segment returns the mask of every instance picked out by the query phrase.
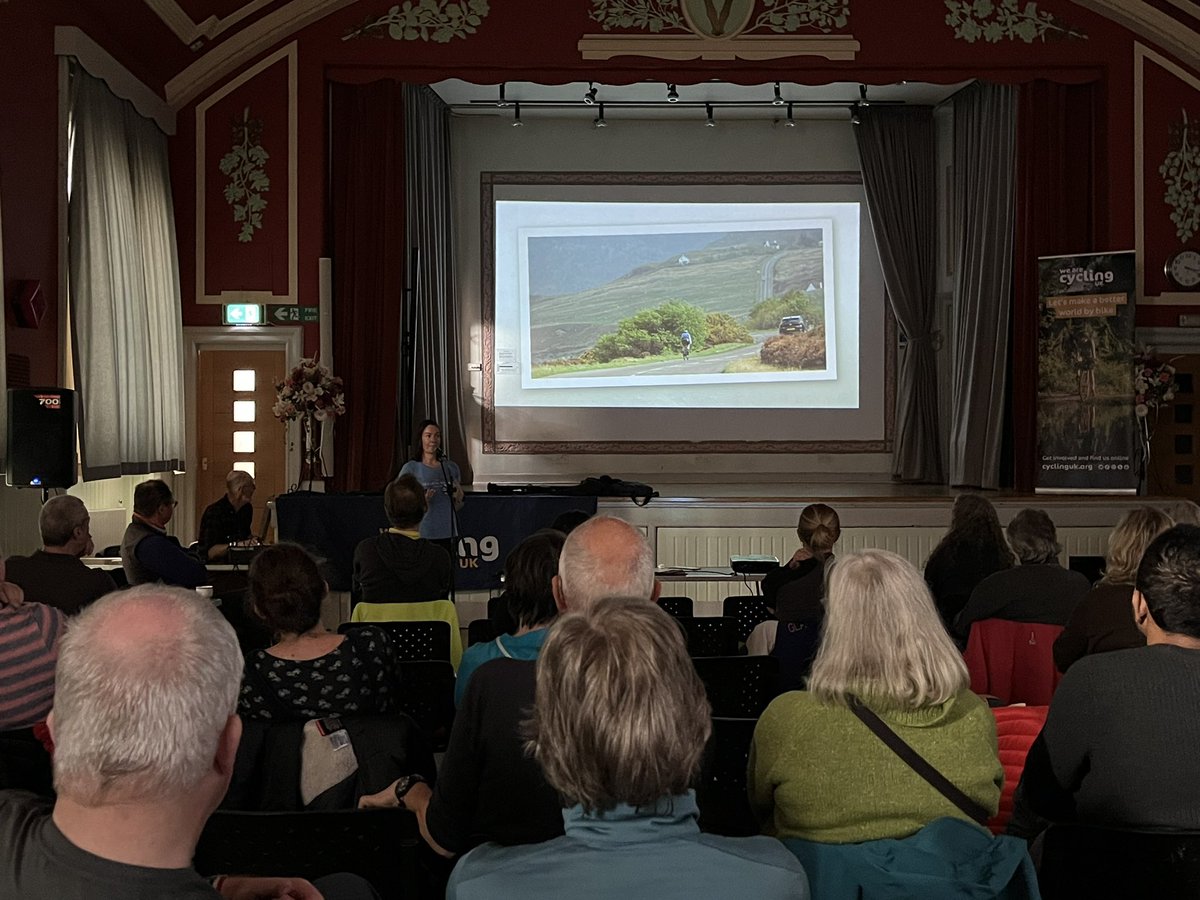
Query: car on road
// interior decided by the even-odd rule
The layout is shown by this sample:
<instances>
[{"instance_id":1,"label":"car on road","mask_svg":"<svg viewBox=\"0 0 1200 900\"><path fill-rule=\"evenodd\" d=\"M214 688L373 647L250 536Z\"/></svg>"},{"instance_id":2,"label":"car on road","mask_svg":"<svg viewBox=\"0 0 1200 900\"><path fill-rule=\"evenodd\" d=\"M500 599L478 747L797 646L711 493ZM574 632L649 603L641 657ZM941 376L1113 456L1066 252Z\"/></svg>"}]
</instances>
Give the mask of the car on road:
<instances>
[{"instance_id":1,"label":"car on road","mask_svg":"<svg viewBox=\"0 0 1200 900\"><path fill-rule=\"evenodd\" d=\"M778 331L780 335L795 333L803 333L810 330L810 326L805 316L801 315L794 315L792 316L786 316L781 319Z\"/></svg>"}]
</instances>

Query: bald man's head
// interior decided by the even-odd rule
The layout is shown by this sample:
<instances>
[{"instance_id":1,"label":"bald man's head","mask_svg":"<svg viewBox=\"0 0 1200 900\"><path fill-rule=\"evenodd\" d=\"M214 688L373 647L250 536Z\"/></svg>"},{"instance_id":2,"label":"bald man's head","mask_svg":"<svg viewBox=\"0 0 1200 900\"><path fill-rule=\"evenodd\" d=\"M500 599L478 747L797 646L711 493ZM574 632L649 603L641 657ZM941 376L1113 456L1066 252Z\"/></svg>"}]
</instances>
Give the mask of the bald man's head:
<instances>
[{"instance_id":1,"label":"bald man's head","mask_svg":"<svg viewBox=\"0 0 1200 900\"><path fill-rule=\"evenodd\" d=\"M655 564L652 550L642 533L621 519L597 515L570 532L560 556L558 574L554 582L555 598L561 609L581 610L606 597L623 597L640 599L652 602L656 600L659 588L655 580Z\"/></svg>"},{"instance_id":2,"label":"bald man's head","mask_svg":"<svg viewBox=\"0 0 1200 900\"><path fill-rule=\"evenodd\" d=\"M193 788L210 771L220 737L235 709L243 663L235 633L211 602L193 592L155 584L110 594L86 609L72 623L60 645L52 719L55 785L58 793L87 806L175 794Z\"/></svg>"}]
</instances>

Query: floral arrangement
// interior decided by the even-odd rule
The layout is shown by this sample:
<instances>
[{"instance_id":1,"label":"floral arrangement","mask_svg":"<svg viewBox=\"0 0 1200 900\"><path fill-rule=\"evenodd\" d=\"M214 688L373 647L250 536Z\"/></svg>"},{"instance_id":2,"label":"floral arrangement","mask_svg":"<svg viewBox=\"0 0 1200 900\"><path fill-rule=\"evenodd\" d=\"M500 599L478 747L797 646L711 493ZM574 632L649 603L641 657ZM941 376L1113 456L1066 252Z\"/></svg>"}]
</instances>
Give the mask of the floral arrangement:
<instances>
[{"instance_id":1,"label":"floral arrangement","mask_svg":"<svg viewBox=\"0 0 1200 900\"><path fill-rule=\"evenodd\" d=\"M317 422L340 416L346 412L342 378L333 376L328 368L319 364L315 358L302 359L285 380L276 383L276 401L272 409L273 415L285 423L311 415Z\"/></svg>"},{"instance_id":2,"label":"floral arrangement","mask_svg":"<svg viewBox=\"0 0 1200 900\"><path fill-rule=\"evenodd\" d=\"M1144 419L1152 411L1156 412L1159 408L1174 399L1178 386L1174 379L1176 368L1167 362L1163 362L1154 356L1152 348L1147 346L1140 349L1134 356L1134 375L1135 411L1138 417Z\"/></svg>"}]
</instances>

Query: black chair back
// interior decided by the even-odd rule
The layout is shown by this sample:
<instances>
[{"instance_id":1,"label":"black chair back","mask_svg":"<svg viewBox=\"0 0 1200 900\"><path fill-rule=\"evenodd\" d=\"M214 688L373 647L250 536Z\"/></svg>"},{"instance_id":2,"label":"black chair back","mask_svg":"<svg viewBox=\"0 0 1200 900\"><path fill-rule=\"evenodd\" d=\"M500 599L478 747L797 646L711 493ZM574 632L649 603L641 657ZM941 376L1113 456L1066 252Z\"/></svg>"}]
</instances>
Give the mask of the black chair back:
<instances>
[{"instance_id":1,"label":"black chair back","mask_svg":"<svg viewBox=\"0 0 1200 900\"><path fill-rule=\"evenodd\" d=\"M1122 830L1073 824L1052 825L1045 833L1039 875L1039 884L1044 900L1086 897L1092 900L1103 898L1200 898L1200 833Z\"/></svg>"},{"instance_id":2,"label":"black chair back","mask_svg":"<svg viewBox=\"0 0 1200 900\"><path fill-rule=\"evenodd\" d=\"M472 646L478 643L486 643L493 640L498 636L498 632L494 623L489 619L476 619L469 624L467 630L468 646Z\"/></svg>"},{"instance_id":3,"label":"black chair back","mask_svg":"<svg viewBox=\"0 0 1200 900\"><path fill-rule=\"evenodd\" d=\"M747 771L750 747L757 719L713 717L713 733L706 747L696 788L701 831L730 836L750 836L760 834L760 826L750 806L747 790Z\"/></svg>"},{"instance_id":4,"label":"black chair back","mask_svg":"<svg viewBox=\"0 0 1200 900\"><path fill-rule=\"evenodd\" d=\"M739 640L745 642L758 624L773 618L762 597L751 595L737 595L725 598L723 602L723 616L735 619L738 624L738 632Z\"/></svg>"},{"instance_id":5,"label":"black chair back","mask_svg":"<svg viewBox=\"0 0 1200 900\"><path fill-rule=\"evenodd\" d=\"M776 695L778 672L778 661L768 656L693 657L693 663L703 683L715 717L744 718L757 718Z\"/></svg>"},{"instance_id":6,"label":"black chair back","mask_svg":"<svg viewBox=\"0 0 1200 900\"><path fill-rule=\"evenodd\" d=\"M413 660L399 663L399 709L413 718L436 752L443 752L446 748L455 713L454 697L455 673L450 662L441 660Z\"/></svg>"},{"instance_id":7,"label":"black chair back","mask_svg":"<svg viewBox=\"0 0 1200 900\"><path fill-rule=\"evenodd\" d=\"M712 656L731 656L738 653L738 644L737 621L731 618L701 616L703 617L685 617L677 619L687 634L688 654L693 657Z\"/></svg>"},{"instance_id":8,"label":"black chair back","mask_svg":"<svg viewBox=\"0 0 1200 900\"><path fill-rule=\"evenodd\" d=\"M346 622L339 626L339 633L345 634L354 629L370 626L379 628L388 633L397 649L398 658L404 661L431 660L451 661L451 641L450 626L448 622L438 620L420 621Z\"/></svg>"},{"instance_id":9,"label":"black chair back","mask_svg":"<svg viewBox=\"0 0 1200 900\"><path fill-rule=\"evenodd\" d=\"M369 880L383 900L418 897L421 882L418 865L418 847L421 840L415 816L403 808L309 812L245 812L218 810L209 818L195 851L194 868L204 877L233 873L266 876L287 875L311 880L339 872L351 872Z\"/></svg>"},{"instance_id":10,"label":"black chair back","mask_svg":"<svg viewBox=\"0 0 1200 900\"><path fill-rule=\"evenodd\" d=\"M779 661L778 692L805 689L807 679L820 644L821 634L820 624L815 623L778 622L774 646L770 655Z\"/></svg>"},{"instance_id":11,"label":"black chair back","mask_svg":"<svg viewBox=\"0 0 1200 900\"><path fill-rule=\"evenodd\" d=\"M671 596L660 596L658 600L658 605L665 611L674 617L678 618L693 617L693 600L691 597L679 595L673 595Z\"/></svg>"}]
</instances>

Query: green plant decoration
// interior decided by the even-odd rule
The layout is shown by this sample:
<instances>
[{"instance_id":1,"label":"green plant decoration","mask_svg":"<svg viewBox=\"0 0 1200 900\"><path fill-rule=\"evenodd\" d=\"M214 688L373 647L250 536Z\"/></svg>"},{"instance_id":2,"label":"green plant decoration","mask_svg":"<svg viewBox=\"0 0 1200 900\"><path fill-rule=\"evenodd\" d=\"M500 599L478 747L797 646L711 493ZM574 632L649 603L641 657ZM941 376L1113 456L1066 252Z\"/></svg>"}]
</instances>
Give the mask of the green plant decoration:
<instances>
[{"instance_id":1,"label":"green plant decoration","mask_svg":"<svg viewBox=\"0 0 1200 900\"><path fill-rule=\"evenodd\" d=\"M233 128L233 149L222 158L219 164L220 171L230 179L224 190L224 197L233 208L235 223L242 222L238 237L239 242L251 242L255 229L262 229L262 218L268 202L261 195L270 189L270 180L263 168L270 156L261 145L260 140L263 124L261 120L250 118L249 107L245 107L242 121L235 121Z\"/></svg>"},{"instance_id":2,"label":"green plant decoration","mask_svg":"<svg viewBox=\"0 0 1200 900\"><path fill-rule=\"evenodd\" d=\"M1190 240L1200 229L1200 143L1194 146L1191 142L1189 132L1190 128L1186 110L1181 110L1182 120L1171 126L1172 147L1158 169L1166 187L1164 202L1172 208L1170 219L1177 227L1177 236L1182 243Z\"/></svg>"},{"instance_id":3,"label":"green plant decoration","mask_svg":"<svg viewBox=\"0 0 1200 900\"><path fill-rule=\"evenodd\" d=\"M387 13L375 19L370 19L343 35L343 40L361 37L387 38L409 41L417 40L447 43L453 38L464 38L475 31L489 11L489 0L415 0L405 0L403 4L393 5Z\"/></svg>"},{"instance_id":4,"label":"green plant decoration","mask_svg":"<svg viewBox=\"0 0 1200 900\"><path fill-rule=\"evenodd\" d=\"M592 8L589 14L590 18L599 23L606 32L615 28L628 29L640 28L656 34L668 30L688 30L677 4L671 0L592 0Z\"/></svg>"},{"instance_id":5,"label":"green plant decoration","mask_svg":"<svg viewBox=\"0 0 1200 900\"><path fill-rule=\"evenodd\" d=\"M956 30L954 37L972 43L981 38L990 44L1004 40L1020 40L1031 44L1036 38L1045 41L1048 37L1086 39L1086 34L1073 28L1049 13L1039 10L1036 2L1030 0L1022 7L1019 0L944 0L948 11L945 22Z\"/></svg>"},{"instance_id":6,"label":"green plant decoration","mask_svg":"<svg viewBox=\"0 0 1200 900\"><path fill-rule=\"evenodd\" d=\"M764 10L745 33L761 29L783 33L792 33L805 28L812 28L826 33L846 26L849 15L849 0L763 0Z\"/></svg>"}]
</instances>

